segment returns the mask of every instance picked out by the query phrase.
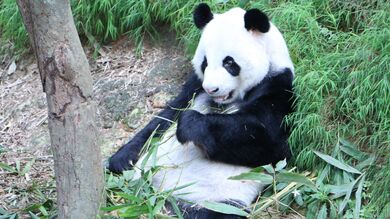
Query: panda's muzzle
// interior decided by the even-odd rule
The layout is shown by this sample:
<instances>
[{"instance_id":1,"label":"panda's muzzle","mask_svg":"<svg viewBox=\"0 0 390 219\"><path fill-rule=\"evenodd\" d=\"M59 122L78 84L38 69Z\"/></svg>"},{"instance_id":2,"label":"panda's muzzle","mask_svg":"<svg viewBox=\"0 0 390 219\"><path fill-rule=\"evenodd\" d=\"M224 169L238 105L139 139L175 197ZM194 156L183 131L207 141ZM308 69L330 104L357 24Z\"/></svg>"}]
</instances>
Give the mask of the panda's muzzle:
<instances>
[{"instance_id":1,"label":"panda's muzzle","mask_svg":"<svg viewBox=\"0 0 390 219\"><path fill-rule=\"evenodd\" d=\"M234 90L231 91L227 94L229 95L219 96L212 96L212 98L213 98L215 102L223 102L232 98L233 96Z\"/></svg>"}]
</instances>

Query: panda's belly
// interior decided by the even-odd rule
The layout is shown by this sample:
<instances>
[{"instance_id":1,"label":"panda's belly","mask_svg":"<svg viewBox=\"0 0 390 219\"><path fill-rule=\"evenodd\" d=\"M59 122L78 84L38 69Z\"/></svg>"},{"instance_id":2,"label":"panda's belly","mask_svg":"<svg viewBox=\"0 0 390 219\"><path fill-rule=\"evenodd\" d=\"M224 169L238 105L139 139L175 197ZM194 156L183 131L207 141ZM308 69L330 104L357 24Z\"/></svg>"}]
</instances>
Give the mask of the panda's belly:
<instances>
[{"instance_id":1,"label":"panda's belly","mask_svg":"<svg viewBox=\"0 0 390 219\"><path fill-rule=\"evenodd\" d=\"M262 185L251 181L230 180L229 177L238 175L245 172L249 172L250 168L211 161L205 158L199 148L192 143L182 144L176 139L176 127L171 127L164 135L161 141L163 143L158 146L156 158L154 165L163 167L153 176L153 185L157 188L163 191L185 186L189 185L173 192L173 194L182 199L197 203L205 201L219 201L234 200L239 201L248 206L259 194L262 189ZM205 92L196 97L192 109L205 114L213 111L209 105L209 97ZM227 113L234 113L235 109L234 104L228 108ZM146 156L145 154L137 163L136 166L140 167ZM149 168L153 165L149 160L145 168Z\"/></svg>"},{"instance_id":2,"label":"panda's belly","mask_svg":"<svg viewBox=\"0 0 390 219\"><path fill-rule=\"evenodd\" d=\"M230 180L229 177L238 175L244 172L248 172L250 169L246 167L232 165L211 161L206 159L201 152L198 147L191 143L183 145L178 142L174 134L175 129L171 129L165 136L170 136L163 139L164 143L158 146L156 166L164 166L153 176L153 185L157 188L163 191L172 189L188 185L188 186L173 192L176 197L196 203L200 203L206 200L213 201L237 200L243 202L243 204L248 205L254 200L261 190L261 185L255 182L247 181ZM138 162L142 163L142 159Z\"/></svg>"}]
</instances>

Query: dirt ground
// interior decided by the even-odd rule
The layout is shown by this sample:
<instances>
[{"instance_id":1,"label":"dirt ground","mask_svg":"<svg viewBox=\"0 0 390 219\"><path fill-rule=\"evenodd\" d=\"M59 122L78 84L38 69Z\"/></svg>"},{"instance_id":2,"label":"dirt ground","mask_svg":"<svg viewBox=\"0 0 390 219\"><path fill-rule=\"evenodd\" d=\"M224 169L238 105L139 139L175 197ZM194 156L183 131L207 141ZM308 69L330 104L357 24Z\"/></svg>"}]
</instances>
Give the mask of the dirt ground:
<instances>
[{"instance_id":1,"label":"dirt ground","mask_svg":"<svg viewBox=\"0 0 390 219\"><path fill-rule=\"evenodd\" d=\"M98 122L100 137L99 142L104 159L114 152L149 121L179 89L184 79L191 69L189 60L185 58L182 51L174 41L174 35L168 34L158 45L147 43L141 55L137 57L133 47L126 37L100 49L98 58L93 58L92 51L85 49L88 57L93 78L95 98L98 104ZM48 131L46 97L43 93L36 62L31 54L15 62L11 56L0 61L0 163L10 165L14 170L5 170L0 167L0 207L10 210L19 210L36 203L55 196L53 169L53 159L50 147L50 140Z\"/></svg>"}]
</instances>

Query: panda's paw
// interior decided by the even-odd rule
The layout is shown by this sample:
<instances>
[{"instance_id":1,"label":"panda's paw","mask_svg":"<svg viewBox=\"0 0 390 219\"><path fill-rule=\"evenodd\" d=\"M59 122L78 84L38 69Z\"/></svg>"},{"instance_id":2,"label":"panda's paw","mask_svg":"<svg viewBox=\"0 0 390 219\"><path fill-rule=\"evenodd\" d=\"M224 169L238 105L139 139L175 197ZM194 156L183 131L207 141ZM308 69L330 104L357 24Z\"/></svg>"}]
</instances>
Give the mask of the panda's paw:
<instances>
[{"instance_id":1,"label":"panda's paw","mask_svg":"<svg viewBox=\"0 0 390 219\"><path fill-rule=\"evenodd\" d=\"M112 172L117 173L121 173L125 170L131 169L132 167L131 162L137 159L138 155L124 150L122 151L120 150L111 157L109 158L108 169Z\"/></svg>"},{"instance_id":2,"label":"panda's paw","mask_svg":"<svg viewBox=\"0 0 390 219\"><path fill-rule=\"evenodd\" d=\"M198 131L203 129L204 128L200 127L202 122L202 118L204 115L196 111L192 110L186 110L180 114L176 131L176 135L179 142L183 144L191 141L195 142L199 136L200 135L200 131Z\"/></svg>"},{"instance_id":3,"label":"panda's paw","mask_svg":"<svg viewBox=\"0 0 390 219\"><path fill-rule=\"evenodd\" d=\"M206 118L205 120L206 116L196 111L192 110L188 110L181 113L179 117L178 124L176 132L176 136L179 142L183 144L188 142L192 142L202 150L208 158L214 154L216 146L215 140L210 131L208 125Z\"/></svg>"}]
</instances>

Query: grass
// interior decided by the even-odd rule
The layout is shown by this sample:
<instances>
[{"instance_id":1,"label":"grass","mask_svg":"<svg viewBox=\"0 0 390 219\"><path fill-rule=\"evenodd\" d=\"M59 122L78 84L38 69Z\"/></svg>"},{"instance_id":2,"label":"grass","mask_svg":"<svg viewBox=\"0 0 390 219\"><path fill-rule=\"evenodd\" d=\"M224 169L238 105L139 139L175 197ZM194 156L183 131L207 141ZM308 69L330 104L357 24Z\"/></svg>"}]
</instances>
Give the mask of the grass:
<instances>
[{"instance_id":1,"label":"grass","mask_svg":"<svg viewBox=\"0 0 390 219\"><path fill-rule=\"evenodd\" d=\"M365 179L367 186L366 192L369 197L363 204L363 208L369 210L374 215L379 215L384 206L389 206L390 194L388 190L390 186L390 36L390 4L385 0L352 0L348 1L338 0L329 1L315 0L308 1L298 0L288 1L284 0L240 1L216 0L209 3L215 11L223 11L236 5L247 8L256 7L266 11L285 36L296 70L295 89L298 98L294 112L286 121L294 127L289 140L294 154L293 164L297 166L300 171L311 170L320 174L325 162L316 155L313 150L328 154L332 153L340 138L347 139L355 144L359 150L376 156L374 164L369 166ZM142 42L145 37L158 38L157 25L166 23L174 30L189 55L194 52L200 32L193 26L191 13L198 1L191 0L157 1L100 0L96 1L81 0L71 1L76 24L82 38L94 45L111 41L123 35L129 36L136 44L139 52L142 52ZM26 34L16 9L15 0L5 0L0 3L0 29L2 41L11 42L17 52L26 48L27 42ZM347 159L348 164L356 164L356 160Z\"/></svg>"}]
</instances>

